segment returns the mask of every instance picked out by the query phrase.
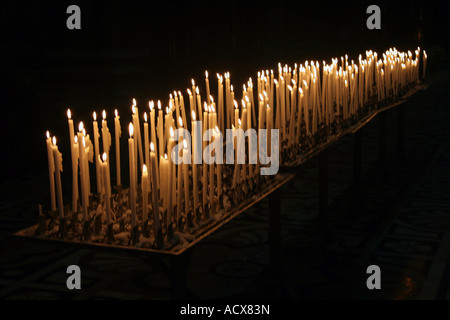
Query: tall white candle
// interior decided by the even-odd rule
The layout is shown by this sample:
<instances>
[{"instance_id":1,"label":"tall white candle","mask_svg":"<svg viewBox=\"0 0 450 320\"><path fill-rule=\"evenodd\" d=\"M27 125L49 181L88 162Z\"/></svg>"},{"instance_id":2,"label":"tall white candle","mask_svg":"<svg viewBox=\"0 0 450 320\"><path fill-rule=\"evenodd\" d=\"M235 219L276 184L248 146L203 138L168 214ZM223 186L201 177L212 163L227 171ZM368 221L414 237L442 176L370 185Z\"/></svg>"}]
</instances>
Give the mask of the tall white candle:
<instances>
[{"instance_id":1,"label":"tall white candle","mask_svg":"<svg viewBox=\"0 0 450 320\"><path fill-rule=\"evenodd\" d=\"M158 191L156 179L157 178L156 173L156 163L157 161L155 149L153 143L150 143L150 152L151 168L152 176L151 174L152 184L153 208L154 219L155 233L155 238L157 235L158 231L160 228L159 205L158 202L159 195L158 197Z\"/></svg>"},{"instance_id":2,"label":"tall white candle","mask_svg":"<svg viewBox=\"0 0 450 320\"><path fill-rule=\"evenodd\" d=\"M101 164L103 173L103 178L105 189L105 198L104 198L106 213L106 223L108 227L111 223L111 210L110 206L111 196L111 187L109 183L110 179L109 178L110 173L109 172L109 168L107 160L107 154L103 152L102 159L103 160Z\"/></svg>"},{"instance_id":3,"label":"tall white candle","mask_svg":"<svg viewBox=\"0 0 450 320\"><path fill-rule=\"evenodd\" d=\"M149 182L148 176L148 172L147 165L145 164L143 165L142 174L142 219L144 223L146 223L148 219L148 180Z\"/></svg>"},{"instance_id":4,"label":"tall white candle","mask_svg":"<svg viewBox=\"0 0 450 320\"><path fill-rule=\"evenodd\" d=\"M51 210L52 212L56 211L56 207L55 186L55 178L54 180L55 172L55 168L53 156L52 144L52 140L51 140L49 131L46 131L47 140L46 138L47 150L48 159L49 175L50 192L51 202Z\"/></svg>"},{"instance_id":5,"label":"tall white candle","mask_svg":"<svg viewBox=\"0 0 450 320\"><path fill-rule=\"evenodd\" d=\"M134 229L136 222L136 197L135 166L135 152L134 150L135 146L133 137L134 131L134 127L131 122L129 126L129 131L130 137L128 141L129 153L129 163L130 185L130 194L129 199L131 210L131 224Z\"/></svg>"},{"instance_id":6,"label":"tall white candle","mask_svg":"<svg viewBox=\"0 0 450 320\"><path fill-rule=\"evenodd\" d=\"M71 149L72 171L72 210L73 212L77 211L78 193L78 174L77 176L78 167L77 169L78 163L78 154L75 152L74 147L74 142L75 138L73 121L71 118L71 112L68 108L67 112L69 131Z\"/></svg>"},{"instance_id":7,"label":"tall white candle","mask_svg":"<svg viewBox=\"0 0 450 320\"><path fill-rule=\"evenodd\" d=\"M56 139L54 136L52 140L53 144L52 149L54 161L55 163L55 174L56 182L57 198L58 208L59 218L62 219L64 218L63 197L62 194L62 189L60 173L62 172L62 156L58 149L57 145L56 144Z\"/></svg>"},{"instance_id":8,"label":"tall white candle","mask_svg":"<svg viewBox=\"0 0 450 320\"><path fill-rule=\"evenodd\" d=\"M121 184L121 177L120 158L120 141L121 133L120 117L119 117L117 109L115 109L115 137L116 165L117 185L118 186L122 185Z\"/></svg>"},{"instance_id":9,"label":"tall white candle","mask_svg":"<svg viewBox=\"0 0 450 320\"><path fill-rule=\"evenodd\" d=\"M144 112L144 146L145 154L144 159L145 157L145 164L148 169L150 166L150 162L149 143L149 132L147 114L148 113ZM150 187L150 182L148 178L147 180L147 189L151 188ZM141 183L143 184L144 182L142 181Z\"/></svg>"},{"instance_id":10,"label":"tall white candle","mask_svg":"<svg viewBox=\"0 0 450 320\"><path fill-rule=\"evenodd\" d=\"M99 194L104 192L102 185L102 170L100 170L100 160L99 139L99 135L97 119L96 113L94 110L93 115L93 126L94 138L95 160L96 173L97 187L97 193ZM103 137L103 141L105 141L105 137Z\"/></svg>"},{"instance_id":11,"label":"tall white candle","mask_svg":"<svg viewBox=\"0 0 450 320\"><path fill-rule=\"evenodd\" d=\"M185 216L188 217L189 211L191 209L190 204L190 194L189 173L189 159L190 157L186 139L184 139L183 142L183 175L184 179L183 183L185 208Z\"/></svg>"}]
</instances>

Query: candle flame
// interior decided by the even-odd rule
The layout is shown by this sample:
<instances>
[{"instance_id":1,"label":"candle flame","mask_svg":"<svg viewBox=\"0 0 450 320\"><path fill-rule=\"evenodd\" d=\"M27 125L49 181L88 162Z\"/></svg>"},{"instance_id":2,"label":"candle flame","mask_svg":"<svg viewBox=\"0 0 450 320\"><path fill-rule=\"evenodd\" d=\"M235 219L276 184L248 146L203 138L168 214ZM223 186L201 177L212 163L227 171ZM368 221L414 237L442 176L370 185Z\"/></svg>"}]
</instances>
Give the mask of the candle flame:
<instances>
[{"instance_id":1,"label":"candle flame","mask_svg":"<svg viewBox=\"0 0 450 320\"><path fill-rule=\"evenodd\" d=\"M231 92L235 91L233 89L233 85L230 86Z\"/></svg>"},{"instance_id":2,"label":"candle flame","mask_svg":"<svg viewBox=\"0 0 450 320\"><path fill-rule=\"evenodd\" d=\"M212 95L210 95L210 99L211 103L214 103L214 100Z\"/></svg>"},{"instance_id":3,"label":"candle flame","mask_svg":"<svg viewBox=\"0 0 450 320\"><path fill-rule=\"evenodd\" d=\"M149 107L150 111L152 111L154 107L154 102L153 101L149 101Z\"/></svg>"},{"instance_id":4,"label":"candle flame","mask_svg":"<svg viewBox=\"0 0 450 320\"><path fill-rule=\"evenodd\" d=\"M259 97L262 102L264 99L262 94L260 92Z\"/></svg>"},{"instance_id":5,"label":"candle flame","mask_svg":"<svg viewBox=\"0 0 450 320\"><path fill-rule=\"evenodd\" d=\"M206 102L204 102L204 111L207 112L208 111L208 107Z\"/></svg>"},{"instance_id":6,"label":"candle flame","mask_svg":"<svg viewBox=\"0 0 450 320\"><path fill-rule=\"evenodd\" d=\"M189 88L188 87L187 91L190 97L192 94Z\"/></svg>"},{"instance_id":7,"label":"candle flame","mask_svg":"<svg viewBox=\"0 0 450 320\"><path fill-rule=\"evenodd\" d=\"M215 126L215 129L216 133L220 133L220 131L218 127L219 126Z\"/></svg>"},{"instance_id":8,"label":"candle flame","mask_svg":"<svg viewBox=\"0 0 450 320\"><path fill-rule=\"evenodd\" d=\"M174 89L174 96L177 97L177 93Z\"/></svg>"},{"instance_id":9,"label":"candle flame","mask_svg":"<svg viewBox=\"0 0 450 320\"><path fill-rule=\"evenodd\" d=\"M103 120L106 120L106 112L104 109L102 113Z\"/></svg>"},{"instance_id":10,"label":"candle flame","mask_svg":"<svg viewBox=\"0 0 450 320\"><path fill-rule=\"evenodd\" d=\"M129 130L130 138L132 138L134 133L134 128L132 123L130 122L129 126Z\"/></svg>"},{"instance_id":11,"label":"candle flame","mask_svg":"<svg viewBox=\"0 0 450 320\"><path fill-rule=\"evenodd\" d=\"M206 79L208 79L208 71L206 69L205 72Z\"/></svg>"},{"instance_id":12,"label":"candle flame","mask_svg":"<svg viewBox=\"0 0 450 320\"><path fill-rule=\"evenodd\" d=\"M95 122L97 120L97 116L95 110L93 113L93 118Z\"/></svg>"},{"instance_id":13,"label":"candle flame","mask_svg":"<svg viewBox=\"0 0 450 320\"><path fill-rule=\"evenodd\" d=\"M84 148L86 148L86 143L84 135L82 138L82 143Z\"/></svg>"},{"instance_id":14,"label":"candle flame","mask_svg":"<svg viewBox=\"0 0 450 320\"><path fill-rule=\"evenodd\" d=\"M236 100L234 100L234 103L235 109L238 109L238 104Z\"/></svg>"},{"instance_id":15,"label":"candle flame","mask_svg":"<svg viewBox=\"0 0 450 320\"><path fill-rule=\"evenodd\" d=\"M71 119L71 113L70 109L67 109L67 115L68 119Z\"/></svg>"},{"instance_id":16,"label":"candle flame","mask_svg":"<svg viewBox=\"0 0 450 320\"><path fill-rule=\"evenodd\" d=\"M240 127L241 125L241 121L238 117L238 123Z\"/></svg>"},{"instance_id":17,"label":"candle flame","mask_svg":"<svg viewBox=\"0 0 450 320\"><path fill-rule=\"evenodd\" d=\"M195 82L194 79L191 79L192 86L195 86Z\"/></svg>"},{"instance_id":18,"label":"candle flame","mask_svg":"<svg viewBox=\"0 0 450 320\"><path fill-rule=\"evenodd\" d=\"M153 142L151 142L150 145L151 152L154 152L154 148L155 150Z\"/></svg>"},{"instance_id":19,"label":"candle flame","mask_svg":"<svg viewBox=\"0 0 450 320\"><path fill-rule=\"evenodd\" d=\"M83 131L84 126L82 120L79 124L79 130L80 132Z\"/></svg>"},{"instance_id":20,"label":"candle flame","mask_svg":"<svg viewBox=\"0 0 450 320\"><path fill-rule=\"evenodd\" d=\"M167 153L164 154L164 159L167 160L168 158Z\"/></svg>"},{"instance_id":21,"label":"candle flame","mask_svg":"<svg viewBox=\"0 0 450 320\"><path fill-rule=\"evenodd\" d=\"M211 112L214 112L212 113L216 112L215 109L215 108L212 104L211 106Z\"/></svg>"},{"instance_id":22,"label":"candle flame","mask_svg":"<svg viewBox=\"0 0 450 320\"><path fill-rule=\"evenodd\" d=\"M47 139L50 138L50 133L47 129L46 134Z\"/></svg>"},{"instance_id":23,"label":"candle flame","mask_svg":"<svg viewBox=\"0 0 450 320\"><path fill-rule=\"evenodd\" d=\"M102 156L103 163L104 162L108 161L107 160L107 154L104 152Z\"/></svg>"},{"instance_id":24,"label":"candle flame","mask_svg":"<svg viewBox=\"0 0 450 320\"><path fill-rule=\"evenodd\" d=\"M267 105L267 109L270 109L270 107L268 103Z\"/></svg>"},{"instance_id":25,"label":"candle flame","mask_svg":"<svg viewBox=\"0 0 450 320\"><path fill-rule=\"evenodd\" d=\"M303 91L300 87L299 89L299 93L300 91L301 95L303 95Z\"/></svg>"},{"instance_id":26,"label":"candle flame","mask_svg":"<svg viewBox=\"0 0 450 320\"><path fill-rule=\"evenodd\" d=\"M161 102L159 99L157 103L158 105L158 109L161 110Z\"/></svg>"},{"instance_id":27,"label":"candle flame","mask_svg":"<svg viewBox=\"0 0 450 320\"><path fill-rule=\"evenodd\" d=\"M144 175L147 175L148 174L148 170L146 165L144 164L143 163L143 167L142 171Z\"/></svg>"},{"instance_id":28,"label":"candle flame","mask_svg":"<svg viewBox=\"0 0 450 320\"><path fill-rule=\"evenodd\" d=\"M195 115L195 111L193 109L192 112L192 118L194 122L196 119Z\"/></svg>"},{"instance_id":29,"label":"candle flame","mask_svg":"<svg viewBox=\"0 0 450 320\"><path fill-rule=\"evenodd\" d=\"M187 149L187 142L185 138L183 141L183 148L186 149Z\"/></svg>"},{"instance_id":30,"label":"candle flame","mask_svg":"<svg viewBox=\"0 0 450 320\"><path fill-rule=\"evenodd\" d=\"M86 136L86 131L84 127L82 131L83 136Z\"/></svg>"},{"instance_id":31,"label":"candle flame","mask_svg":"<svg viewBox=\"0 0 450 320\"><path fill-rule=\"evenodd\" d=\"M116 119L118 116L118 111L116 108L114 112L115 114Z\"/></svg>"},{"instance_id":32,"label":"candle flame","mask_svg":"<svg viewBox=\"0 0 450 320\"><path fill-rule=\"evenodd\" d=\"M179 118L179 123L181 127L183 126L183 122L181 116Z\"/></svg>"},{"instance_id":33,"label":"candle flame","mask_svg":"<svg viewBox=\"0 0 450 320\"><path fill-rule=\"evenodd\" d=\"M178 91L178 97L179 95L181 99L182 97L181 91Z\"/></svg>"},{"instance_id":34,"label":"candle flame","mask_svg":"<svg viewBox=\"0 0 450 320\"><path fill-rule=\"evenodd\" d=\"M147 114L148 113L144 112L144 121L147 122Z\"/></svg>"},{"instance_id":35,"label":"candle flame","mask_svg":"<svg viewBox=\"0 0 450 320\"><path fill-rule=\"evenodd\" d=\"M247 85L243 84L243 91L246 92L246 86Z\"/></svg>"},{"instance_id":36,"label":"candle flame","mask_svg":"<svg viewBox=\"0 0 450 320\"><path fill-rule=\"evenodd\" d=\"M135 105L132 105L132 114L135 115L136 114L136 110Z\"/></svg>"},{"instance_id":37,"label":"candle flame","mask_svg":"<svg viewBox=\"0 0 450 320\"><path fill-rule=\"evenodd\" d=\"M56 138L54 135L52 138L52 142L55 147L56 145Z\"/></svg>"},{"instance_id":38,"label":"candle flame","mask_svg":"<svg viewBox=\"0 0 450 320\"><path fill-rule=\"evenodd\" d=\"M138 105L136 104L136 100L134 97L132 101L133 101L133 106L134 106Z\"/></svg>"},{"instance_id":39,"label":"candle flame","mask_svg":"<svg viewBox=\"0 0 450 320\"><path fill-rule=\"evenodd\" d=\"M245 99L248 104L250 102L248 96L245 96Z\"/></svg>"},{"instance_id":40,"label":"candle flame","mask_svg":"<svg viewBox=\"0 0 450 320\"><path fill-rule=\"evenodd\" d=\"M170 127L170 137L173 138L174 136L174 132L172 127Z\"/></svg>"},{"instance_id":41,"label":"candle flame","mask_svg":"<svg viewBox=\"0 0 450 320\"><path fill-rule=\"evenodd\" d=\"M199 89L197 85L196 90L196 94L199 95Z\"/></svg>"},{"instance_id":42,"label":"candle flame","mask_svg":"<svg viewBox=\"0 0 450 320\"><path fill-rule=\"evenodd\" d=\"M264 89L263 93L266 99L267 97L268 99L268 96L265 90Z\"/></svg>"},{"instance_id":43,"label":"candle flame","mask_svg":"<svg viewBox=\"0 0 450 320\"><path fill-rule=\"evenodd\" d=\"M169 115L169 112L170 110L167 106L166 108L166 114Z\"/></svg>"},{"instance_id":44,"label":"candle flame","mask_svg":"<svg viewBox=\"0 0 450 320\"><path fill-rule=\"evenodd\" d=\"M275 85L278 85L278 82L275 78L274 81Z\"/></svg>"},{"instance_id":45,"label":"candle flame","mask_svg":"<svg viewBox=\"0 0 450 320\"><path fill-rule=\"evenodd\" d=\"M244 110L246 108L246 104L244 100L245 99L241 99L241 102Z\"/></svg>"},{"instance_id":46,"label":"candle flame","mask_svg":"<svg viewBox=\"0 0 450 320\"><path fill-rule=\"evenodd\" d=\"M78 138L75 134L74 139L74 143L78 143Z\"/></svg>"}]
</instances>

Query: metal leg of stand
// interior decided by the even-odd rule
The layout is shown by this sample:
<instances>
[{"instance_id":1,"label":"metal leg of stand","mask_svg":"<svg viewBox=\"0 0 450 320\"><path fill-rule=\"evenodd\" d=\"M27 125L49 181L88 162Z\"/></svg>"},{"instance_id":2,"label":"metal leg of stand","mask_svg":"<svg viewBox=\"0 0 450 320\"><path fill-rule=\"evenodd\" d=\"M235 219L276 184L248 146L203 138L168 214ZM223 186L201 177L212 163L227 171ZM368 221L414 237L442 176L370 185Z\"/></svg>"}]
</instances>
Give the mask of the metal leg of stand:
<instances>
[{"instance_id":1,"label":"metal leg of stand","mask_svg":"<svg viewBox=\"0 0 450 320\"><path fill-rule=\"evenodd\" d=\"M355 213L360 211L362 205L361 194L361 181L362 159L362 128L355 132L354 137L353 165L353 184L354 206L354 211Z\"/></svg>"},{"instance_id":2,"label":"metal leg of stand","mask_svg":"<svg viewBox=\"0 0 450 320\"><path fill-rule=\"evenodd\" d=\"M402 104L398 106L398 148L400 161L404 162L405 157L404 138L404 104Z\"/></svg>"},{"instance_id":3,"label":"metal leg of stand","mask_svg":"<svg viewBox=\"0 0 450 320\"><path fill-rule=\"evenodd\" d=\"M280 268L281 246L281 209L280 190L278 189L269 195L269 234L270 256L270 261L273 274L276 278L280 273Z\"/></svg>"}]
</instances>

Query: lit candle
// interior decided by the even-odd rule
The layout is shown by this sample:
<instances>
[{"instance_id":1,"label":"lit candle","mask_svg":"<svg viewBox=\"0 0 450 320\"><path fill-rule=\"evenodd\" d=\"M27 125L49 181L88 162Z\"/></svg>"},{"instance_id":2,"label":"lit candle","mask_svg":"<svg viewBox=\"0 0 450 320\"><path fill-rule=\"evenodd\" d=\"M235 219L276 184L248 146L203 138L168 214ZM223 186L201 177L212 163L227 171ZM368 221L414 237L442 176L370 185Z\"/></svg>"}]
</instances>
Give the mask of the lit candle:
<instances>
[{"instance_id":1,"label":"lit candle","mask_svg":"<svg viewBox=\"0 0 450 320\"><path fill-rule=\"evenodd\" d=\"M151 178L152 180L152 184L153 206L154 221L155 233L155 237L157 240L159 230L160 228L159 211L158 198L157 177L156 172L156 163L157 161L155 149L153 143L150 143L150 158L152 166L151 168L152 172Z\"/></svg>"},{"instance_id":2,"label":"lit candle","mask_svg":"<svg viewBox=\"0 0 450 320\"><path fill-rule=\"evenodd\" d=\"M52 213L56 211L56 207L55 186L55 178L54 180L55 172L55 168L53 156L52 144L52 140L51 140L49 131L46 131L46 135L47 139L46 138L47 150L48 159L49 175L50 192L51 202L51 211Z\"/></svg>"},{"instance_id":3,"label":"lit candle","mask_svg":"<svg viewBox=\"0 0 450 320\"><path fill-rule=\"evenodd\" d=\"M63 198L62 193L62 189L60 173L61 173L63 169L62 166L62 154L60 153L56 144L56 139L54 136L52 140L53 144L52 147L53 157L55 165L55 173L56 183L57 199L58 207L59 219L63 219L64 217Z\"/></svg>"},{"instance_id":4,"label":"lit candle","mask_svg":"<svg viewBox=\"0 0 450 320\"><path fill-rule=\"evenodd\" d=\"M150 116L151 124L150 122L151 128L151 141L155 146L157 145L156 142L157 137L156 133L155 116L155 110L153 101L150 101L149 104L150 112ZM159 175L158 162L156 162L157 168L156 167L157 177L157 185L159 189Z\"/></svg>"},{"instance_id":5,"label":"lit candle","mask_svg":"<svg viewBox=\"0 0 450 320\"><path fill-rule=\"evenodd\" d=\"M147 165L145 164L143 165L142 174L142 219L144 223L146 223L148 219L148 180L149 182L148 176L148 172Z\"/></svg>"},{"instance_id":6,"label":"lit candle","mask_svg":"<svg viewBox=\"0 0 450 320\"><path fill-rule=\"evenodd\" d=\"M111 223L111 211L110 207L111 195L111 188L109 182L110 181L109 177L110 173L109 172L109 168L107 160L107 154L103 152L102 158L103 162L101 163L103 174L103 181L105 188L105 200L104 198L106 213L106 223L108 227ZM98 156L98 160L101 161L100 156Z\"/></svg>"},{"instance_id":7,"label":"lit candle","mask_svg":"<svg viewBox=\"0 0 450 320\"><path fill-rule=\"evenodd\" d=\"M97 119L96 113L94 110L93 115L93 124L94 138L95 160L96 171L97 189L97 193L99 194L105 191L102 188L102 172L100 169L100 160L99 139L99 135ZM105 141L105 137L103 135L103 141Z\"/></svg>"},{"instance_id":8,"label":"lit candle","mask_svg":"<svg viewBox=\"0 0 450 320\"><path fill-rule=\"evenodd\" d=\"M199 90L199 89L200 88L196 87L197 106L197 108L196 112L198 112L200 119L198 120L202 121L203 120L202 118L201 101L201 96ZM209 95L207 96L208 100L210 100Z\"/></svg>"},{"instance_id":9,"label":"lit candle","mask_svg":"<svg viewBox=\"0 0 450 320\"><path fill-rule=\"evenodd\" d=\"M159 99L158 102L158 121L157 125L159 146L159 153L156 154L164 154L164 139L163 120L163 113L161 109L161 103ZM159 188L159 183L158 186Z\"/></svg>"},{"instance_id":10,"label":"lit candle","mask_svg":"<svg viewBox=\"0 0 450 320\"><path fill-rule=\"evenodd\" d=\"M116 159L116 168L117 182L117 186L121 186L121 177L120 158L120 141L121 133L120 117L119 117L117 109L115 109L115 139Z\"/></svg>"},{"instance_id":11,"label":"lit candle","mask_svg":"<svg viewBox=\"0 0 450 320\"><path fill-rule=\"evenodd\" d=\"M169 208L168 207L168 199L169 189L168 184L170 180L169 171L169 165L166 153L165 156L160 155L160 166L161 176L166 177L166 178L160 180L160 198L161 198L164 210Z\"/></svg>"},{"instance_id":12,"label":"lit candle","mask_svg":"<svg viewBox=\"0 0 450 320\"><path fill-rule=\"evenodd\" d=\"M147 118L147 114L148 113L144 112L144 143L145 149L144 147L145 153L145 163L147 168L149 168L150 164L149 144L149 131ZM150 182L148 178L147 181L147 190L150 186ZM144 183L142 182L141 182L142 184Z\"/></svg>"},{"instance_id":13,"label":"lit candle","mask_svg":"<svg viewBox=\"0 0 450 320\"><path fill-rule=\"evenodd\" d=\"M134 131L134 127L132 123L130 123L129 128L129 133L130 137L128 141L129 153L129 163L130 185L130 192L129 199L131 210L131 223L133 229L136 224L136 191L135 184L136 186L135 177L135 152L134 150L135 146L133 137Z\"/></svg>"}]
</instances>

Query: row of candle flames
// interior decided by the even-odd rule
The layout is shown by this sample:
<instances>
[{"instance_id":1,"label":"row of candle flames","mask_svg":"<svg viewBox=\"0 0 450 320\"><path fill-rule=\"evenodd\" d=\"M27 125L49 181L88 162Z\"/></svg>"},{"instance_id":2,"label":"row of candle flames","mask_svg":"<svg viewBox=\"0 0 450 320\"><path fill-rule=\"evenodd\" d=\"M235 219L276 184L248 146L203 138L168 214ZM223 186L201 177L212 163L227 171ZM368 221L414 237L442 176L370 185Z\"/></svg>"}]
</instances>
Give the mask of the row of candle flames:
<instances>
[{"instance_id":1,"label":"row of candle flames","mask_svg":"<svg viewBox=\"0 0 450 320\"><path fill-rule=\"evenodd\" d=\"M272 70L258 72L255 100L251 77L243 89L241 103L237 103L229 73L217 76L217 105L210 91L208 72L205 71L206 101L202 100L199 88L192 78L192 90L188 89L190 114L187 114L183 94L179 91L171 95L164 114L159 100L156 109L153 101L149 101L149 119L145 111L142 138L139 109L134 98L132 108L132 120L129 125L129 192L122 189L120 151L121 125L117 109L114 116L116 171L116 193L112 197L109 154L112 141L104 109L101 132L103 152L101 157L99 142L100 136L96 113L93 113L93 144L82 122L79 123L79 131L75 134L71 111L67 110L72 160L72 212L65 212L63 205L61 181L62 156L58 149L55 138L47 131L47 141L52 219L59 222L58 234L65 239L68 231L66 216L71 213L74 231L78 220L78 213L82 212L82 238L89 240L94 229L92 224L94 213L99 211L104 223L100 222L109 244L114 241L113 225L123 214L129 218L130 243L137 244L140 235L154 238L153 247L162 249L164 241L174 241L176 232L189 232L215 214L226 210L225 200L237 203L242 199L233 199L233 191L245 188L247 195L256 190L267 178L258 174L259 164L239 164L229 165L198 163L175 165L171 159L171 152L174 146L174 130L185 127L195 133L196 119L201 121L201 134L210 128L222 132L226 129L279 129L281 163L304 152L307 145L316 143L338 128L348 126L377 105L394 101L408 88L419 82L420 47L415 50L414 60L411 52L401 52L391 47L379 60L376 52L366 51L364 60L360 54L358 63L348 60L348 56L332 59L331 65L323 62L321 74L319 62L308 61L293 68L279 64L277 79ZM89 163L95 162L98 202L93 201L90 184ZM426 74L427 55L423 50L422 77ZM188 151L187 142L183 141L183 158ZM202 151L207 146L203 140ZM188 116L192 122L189 128Z\"/></svg>"}]
</instances>

